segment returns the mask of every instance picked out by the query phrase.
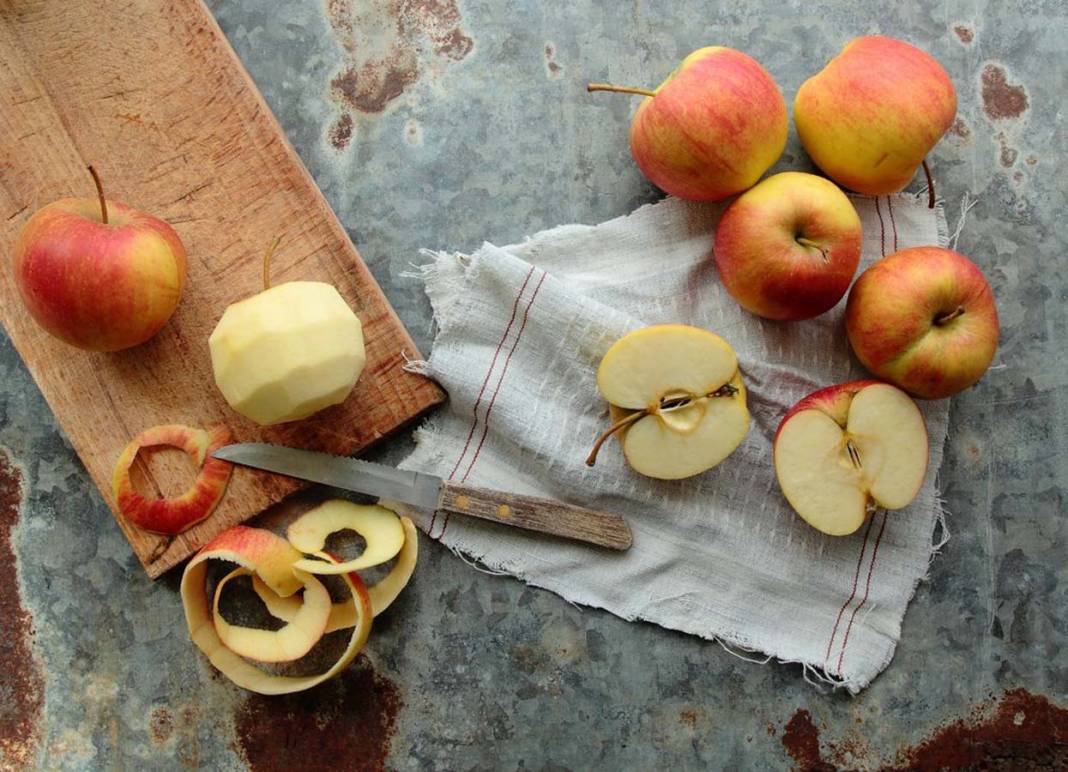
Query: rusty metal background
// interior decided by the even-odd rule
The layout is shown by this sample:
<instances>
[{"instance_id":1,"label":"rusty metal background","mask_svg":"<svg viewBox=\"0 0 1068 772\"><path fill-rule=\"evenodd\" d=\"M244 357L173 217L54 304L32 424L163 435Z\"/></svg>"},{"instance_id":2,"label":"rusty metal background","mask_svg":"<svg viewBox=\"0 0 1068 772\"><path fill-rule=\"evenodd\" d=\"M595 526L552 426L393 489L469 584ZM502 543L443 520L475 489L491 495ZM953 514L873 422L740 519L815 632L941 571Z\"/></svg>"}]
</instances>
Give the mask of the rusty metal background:
<instances>
[{"instance_id":1,"label":"rusty metal background","mask_svg":"<svg viewBox=\"0 0 1068 772\"><path fill-rule=\"evenodd\" d=\"M175 575L150 585L7 340L0 345L0 767L62 769L336 769L969 768L1068 768L1068 526L1068 295L1064 96L1068 91L1068 7L1060 0L908 2L523 2L480 0L210 0L213 12L423 350L430 349L430 313L418 283L402 275L422 247L471 249L487 238L505 244L549 225L607 220L658 196L635 169L626 146L631 100L587 98L584 82L608 79L654 85L691 49L718 42L746 49L774 72L789 102L801 82L855 34L879 31L916 42L939 58L958 85L959 119L930 159L952 223L961 215L963 194L976 198L959 243L984 266L1000 302L1004 335L997 363L981 384L954 400L942 486L954 534L909 608L901 644L891 667L859 698L815 692L795 667L744 663L707 642L571 606L553 595L475 571L426 539L415 583L376 628L369 651L346 676L309 694L279 700L249 696L215 675L185 637ZM779 168L808 164L793 134ZM403 438L379 453L388 462L405 454Z\"/></svg>"}]
</instances>

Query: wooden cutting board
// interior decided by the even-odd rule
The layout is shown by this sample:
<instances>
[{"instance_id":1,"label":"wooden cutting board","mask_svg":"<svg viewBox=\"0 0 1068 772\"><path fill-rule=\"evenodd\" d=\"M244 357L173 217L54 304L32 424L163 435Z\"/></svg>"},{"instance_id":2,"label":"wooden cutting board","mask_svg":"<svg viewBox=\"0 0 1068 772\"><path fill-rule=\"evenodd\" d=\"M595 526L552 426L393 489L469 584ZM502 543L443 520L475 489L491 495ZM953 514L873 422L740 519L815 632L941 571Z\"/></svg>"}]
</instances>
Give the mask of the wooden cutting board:
<instances>
[{"instance_id":1,"label":"wooden cutting board","mask_svg":"<svg viewBox=\"0 0 1068 772\"><path fill-rule=\"evenodd\" d=\"M267 441L339 453L354 453L394 431L445 398L433 382L403 370L405 357L419 358L417 350L207 9L197 0L115 2L111 0L0 0L0 251L0 319L74 447L114 512L109 478L117 456L128 441L144 429L161 423L228 424L237 441ZM88 163L99 169L109 196L164 218L176 228L189 253L189 277L179 310L160 334L143 346L113 354L87 354L49 337L30 318L19 299L8 259L20 227L38 207L66 195L93 196ZM368 363L354 392L345 403L300 422L264 430L231 411L214 385L206 340L227 304L261 290L260 258L275 235L284 239L271 264L274 283L297 279L320 280L334 284L363 321ZM217 533L252 516L302 486L299 482L238 468L222 503L209 519L178 537L150 535L115 515L149 575L154 578L185 559ZM193 479L186 458L170 452L137 462L143 491L178 493Z\"/></svg>"}]
</instances>

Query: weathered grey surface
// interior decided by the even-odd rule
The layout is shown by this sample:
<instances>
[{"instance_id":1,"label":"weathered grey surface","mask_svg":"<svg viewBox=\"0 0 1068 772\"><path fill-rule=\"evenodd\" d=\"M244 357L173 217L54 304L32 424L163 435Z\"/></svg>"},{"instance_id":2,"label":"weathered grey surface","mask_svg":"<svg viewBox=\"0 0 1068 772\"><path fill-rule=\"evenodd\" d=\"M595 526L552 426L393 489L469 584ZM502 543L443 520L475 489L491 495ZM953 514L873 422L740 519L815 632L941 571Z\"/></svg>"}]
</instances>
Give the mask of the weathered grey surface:
<instances>
[{"instance_id":1,"label":"weathered grey surface","mask_svg":"<svg viewBox=\"0 0 1068 772\"><path fill-rule=\"evenodd\" d=\"M985 269L999 299L1004 336L997 364L978 387L954 399L943 485L953 537L909 609L898 654L889 669L860 698L816 693L793 667L744 663L710 643L570 606L553 595L479 573L426 539L416 581L373 636L368 661L348 679L295 702L252 700L212 674L185 634L174 576L150 585L10 344L0 340L0 451L22 472L22 515L12 534L22 603L37 630L29 643L42 673L24 673L27 693L43 682L44 706L37 733L0 743L0 759L53 768L234 768L284 759L315 760L307 749L325 742L332 763L373 764L388 747L354 725L364 723L393 732L387 766L401 768L527 768L780 767L792 763L782 740L784 725L799 708L809 709L836 764L876 767L989 696L1014 686L1068 701L1068 516L1068 365L1064 354L1068 325L1064 164L1068 8L1059 0L879 4L848 2L532 2L355 0L210 0L217 18L361 252L424 350L430 346L429 309L417 282L400 276L422 247L471 249L486 238L502 244L556 223L606 220L657 197L628 156L626 135L633 99L584 93L587 79L654 85L690 50L714 42L743 48L771 69L789 103L801 82L855 34L879 31L912 41L937 56L958 85L960 122L930 159L953 223L965 190L978 196L959 245ZM804 168L807 162L793 134L780 168ZM325 705L328 740L307 709ZM406 443L397 439L384 456L399 459ZM9 649L18 629L0 635Z\"/></svg>"}]
</instances>

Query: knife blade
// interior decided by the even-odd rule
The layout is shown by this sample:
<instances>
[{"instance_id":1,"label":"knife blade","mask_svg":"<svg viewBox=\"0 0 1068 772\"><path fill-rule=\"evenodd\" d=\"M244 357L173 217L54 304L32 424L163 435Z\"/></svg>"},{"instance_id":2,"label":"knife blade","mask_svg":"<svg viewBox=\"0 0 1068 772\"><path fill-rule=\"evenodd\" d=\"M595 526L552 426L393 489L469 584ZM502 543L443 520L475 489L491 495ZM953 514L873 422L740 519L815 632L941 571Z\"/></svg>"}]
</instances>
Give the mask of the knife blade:
<instances>
[{"instance_id":1,"label":"knife blade","mask_svg":"<svg viewBox=\"0 0 1068 772\"><path fill-rule=\"evenodd\" d=\"M234 463L347 490L399 501L420 508L473 517L586 542L618 550L629 549L632 540L630 528L622 517L552 500L486 489L445 480L432 474L400 469L377 463L319 452L261 443L239 443L225 446L214 452L213 457Z\"/></svg>"}]
</instances>

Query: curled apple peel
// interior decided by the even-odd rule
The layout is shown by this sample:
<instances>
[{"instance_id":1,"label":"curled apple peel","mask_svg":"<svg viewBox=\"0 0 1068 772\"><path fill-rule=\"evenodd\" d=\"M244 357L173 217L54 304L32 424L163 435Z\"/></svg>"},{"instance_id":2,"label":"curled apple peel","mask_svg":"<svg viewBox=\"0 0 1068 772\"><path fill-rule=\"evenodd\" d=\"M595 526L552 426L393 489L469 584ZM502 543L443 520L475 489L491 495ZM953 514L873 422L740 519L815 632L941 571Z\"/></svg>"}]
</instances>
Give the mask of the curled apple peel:
<instances>
[{"instance_id":1,"label":"curled apple peel","mask_svg":"<svg viewBox=\"0 0 1068 772\"><path fill-rule=\"evenodd\" d=\"M410 518L403 516L399 518L405 533L405 540L396 562L388 574L373 586L367 588L372 603L373 613L376 617L389 607L409 582L417 562L418 540L416 529ZM281 597L257 576L253 575L253 588L271 615L282 621L293 622L302 604L295 596ZM350 627L355 623L354 608L350 602L333 603L325 629L326 633Z\"/></svg>"},{"instance_id":2,"label":"curled apple peel","mask_svg":"<svg viewBox=\"0 0 1068 772\"><path fill-rule=\"evenodd\" d=\"M119 509L126 519L143 529L152 532L171 535L180 533L208 517L222 498L232 473L232 464L213 457L214 452L231 441L231 432L224 426L216 426L206 431L182 425L163 425L147 429L128 443L117 460L112 479L112 490ZM148 498L135 489L129 472L139 451L162 446L175 447L187 453L199 469L196 479L184 493L176 497L163 499Z\"/></svg>"},{"instance_id":3,"label":"curled apple peel","mask_svg":"<svg viewBox=\"0 0 1068 772\"><path fill-rule=\"evenodd\" d=\"M220 641L235 654L266 663L290 662L305 656L325 634L332 607L329 593L320 581L310 574L294 570L294 575L303 583L304 591L302 600L293 595L281 600L294 602L295 611L285 626L277 630L267 630L230 624L220 613L219 604L224 588L232 579L252 573L249 569L240 566L222 579L216 587L213 604L213 623ZM350 609L351 627L356 621L355 607L350 601L338 605ZM273 593L264 583L263 587Z\"/></svg>"},{"instance_id":4,"label":"curled apple peel","mask_svg":"<svg viewBox=\"0 0 1068 772\"><path fill-rule=\"evenodd\" d=\"M359 557L343 562L333 562L307 558L296 561L294 568L314 574L339 575L385 563L399 553L405 542L405 531L397 515L384 507L373 505L361 505L341 499L327 501L306 513L291 524L287 530L287 537L293 546L305 553L318 554L331 534L344 530L353 530L365 539L366 547Z\"/></svg>"},{"instance_id":5,"label":"curled apple peel","mask_svg":"<svg viewBox=\"0 0 1068 772\"><path fill-rule=\"evenodd\" d=\"M186 567L181 581L181 594L187 625L193 642L208 658L212 664L238 686L265 695L287 694L311 688L336 675L353 660L365 644L370 632L373 615L370 597L364 584L356 573L341 574L351 593L355 620L346 649L329 669L315 676L288 676L268 674L255 667L226 645L217 632L206 590L207 567L210 560L226 560L261 578L264 584L281 597L289 597L304 583L298 569L294 570L294 554L300 558L293 546L269 531L243 526L236 526L218 536L202 548Z\"/></svg>"}]
</instances>

